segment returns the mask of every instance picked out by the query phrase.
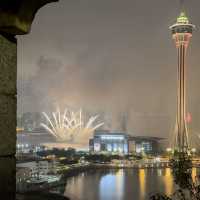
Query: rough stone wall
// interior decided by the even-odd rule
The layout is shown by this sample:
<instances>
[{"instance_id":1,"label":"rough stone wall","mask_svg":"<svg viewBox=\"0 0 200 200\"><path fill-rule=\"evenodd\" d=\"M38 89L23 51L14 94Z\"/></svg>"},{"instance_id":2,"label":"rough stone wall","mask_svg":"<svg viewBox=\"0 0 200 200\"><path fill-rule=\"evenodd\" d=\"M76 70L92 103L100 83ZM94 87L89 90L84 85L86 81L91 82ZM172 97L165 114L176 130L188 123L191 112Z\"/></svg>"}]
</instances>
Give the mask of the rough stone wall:
<instances>
[{"instance_id":1,"label":"rough stone wall","mask_svg":"<svg viewBox=\"0 0 200 200\"><path fill-rule=\"evenodd\" d=\"M17 59L17 45L15 37L9 35L1 34L0 32L0 194L4 194L3 199L15 199L15 161L16 139L16 93Z\"/></svg>"},{"instance_id":2,"label":"rough stone wall","mask_svg":"<svg viewBox=\"0 0 200 200\"><path fill-rule=\"evenodd\" d=\"M38 9L45 5L45 4L58 1L59 0L5 0L0 2L0 199L6 200L8 199L10 200L15 199L16 177L15 151L16 149L16 96L17 58L17 44L16 40L15 35L24 34L28 33L35 15Z\"/></svg>"}]
</instances>

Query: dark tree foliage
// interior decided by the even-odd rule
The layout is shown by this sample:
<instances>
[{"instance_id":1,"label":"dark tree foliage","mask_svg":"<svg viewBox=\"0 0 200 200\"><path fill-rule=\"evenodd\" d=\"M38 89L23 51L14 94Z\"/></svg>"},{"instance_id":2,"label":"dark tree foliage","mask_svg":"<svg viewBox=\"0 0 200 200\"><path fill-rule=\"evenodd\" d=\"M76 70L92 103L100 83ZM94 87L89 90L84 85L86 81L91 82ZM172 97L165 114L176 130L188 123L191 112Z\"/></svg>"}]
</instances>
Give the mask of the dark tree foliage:
<instances>
[{"instance_id":1,"label":"dark tree foliage","mask_svg":"<svg viewBox=\"0 0 200 200\"><path fill-rule=\"evenodd\" d=\"M176 152L171 160L171 166L175 184L178 185L179 189L177 189L171 197L169 197L165 195L157 193L150 196L150 200L200 200L200 186L198 182L198 181L200 177L196 177L196 181L193 181L192 176L192 164L191 157L186 153L178 153Z\"/></svg>"},{"instance_id":2,"label":"dark tree foliage","mask_svg":"<svg viewBox=\"0 0 200 200\"><path fill-rule=\"evenodd\" d=\"M177 153L177 155L174 155L173 159L171 161L171 165L173 172L174 181L180 188L185 189L191 189L193 184L192 183L192 162L190 156L189 156L185 153Z\"/></svg>"},{"instance_id":3,"label":"dark tree foliage","mask_svg":"<svg viewBox=\"0 0 200 200\"><path fill-rule=\"evenodd\" d=\"M37 152L38 155L42 157L45 157L51 155L55 155L57 157L69 157L67 158L71 157L75 157L76 156L76 152L75 149L71 148L66 149L68 150L62 149L53 148L52 150L48 150Z\"/></svg>"},{"instance_id":4,"label":"dark tree foliage","mask_svg":"<svg viewBox=\"0 0 200 200\"><path fill-rule=\"evenodd\" d=\"M92 155L89 155L85 156L85 160L90 161L88 162L101 163L107 163L111 161L111 157L107 155L101 154L96 154Z\"/></svg>"},{"instance_id":5,"label":"dark tree foliage","mask_svg":"<svg viewBox=\"0 0 200 200\"><path fill-rule=\"evenodd\" d=\"M69 165L73 164L76 164L80 161L77 159L66 159L68 158L65 159L60 161L61 164L67 165L71 164Z\"/></svg>"},{"instance_id":6,"label":"dark tree foliage","mask_svg":"<svg viewBox=\"0 0 200 200\"><path fill-rule=\"evenodd\" d=\"M154 194L150 196L150 200L171 200L171 198L163 194L162 194L156 193L158 194Z\"/></svg>"}]
</instances>

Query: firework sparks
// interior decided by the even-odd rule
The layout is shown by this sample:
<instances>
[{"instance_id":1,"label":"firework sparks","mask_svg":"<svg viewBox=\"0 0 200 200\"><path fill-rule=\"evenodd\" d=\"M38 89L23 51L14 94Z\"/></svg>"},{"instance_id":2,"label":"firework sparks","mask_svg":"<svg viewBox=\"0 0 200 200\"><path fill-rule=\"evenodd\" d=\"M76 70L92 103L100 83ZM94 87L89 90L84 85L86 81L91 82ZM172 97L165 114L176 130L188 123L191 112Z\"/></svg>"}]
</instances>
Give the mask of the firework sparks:
<instances>
[{"instance_id":1,"label":"firework sparks","mask_svg":"<svg viewBox=\"0 0 200 200\"><path fill-rule=\"evenodd\" d=\"M79 139L80 140L88 139L94 131L95 130L100 127L105 123L95 123L97 119L99 116L98 115L90 117L88 121L84 121L81 108L78 112L74 112L66 109L63 114L59 111L61 110L59 109L55 112L53 112L51 116L48 116L44 111L43 114L47 121L47 123L41 123L41 126L44 128L55 137L57 141L63 141L74 142Z\"/></svg>"}]
</instances>

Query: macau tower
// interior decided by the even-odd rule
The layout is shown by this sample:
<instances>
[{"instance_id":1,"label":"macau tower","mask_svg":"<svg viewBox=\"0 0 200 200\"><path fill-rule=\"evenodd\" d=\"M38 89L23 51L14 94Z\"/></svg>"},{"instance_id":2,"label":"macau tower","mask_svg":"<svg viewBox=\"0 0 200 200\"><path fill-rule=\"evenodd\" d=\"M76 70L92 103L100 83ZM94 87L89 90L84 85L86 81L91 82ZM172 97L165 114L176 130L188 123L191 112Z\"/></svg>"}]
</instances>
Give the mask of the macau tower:
<instances>
[{"instance_id":1,"label":"macau tower","mask_svg":"<svg viewBox=\"0 0 200 200\"><path fill-rule=\"evenodd\" d=\"M186 57L188 45L194 29L195 29L195 26L189 22L189 20L185 13L185 12L182 11L177 19L176 23L170 27L171 33L172 31L172 36L176 46L178 58L177 81L177 110L176 123L175 134L174 149L178 151L179 152L188 152L189 148L190 148L189 143L187 127L186 116Z\"/></svg>"}]
</instances>

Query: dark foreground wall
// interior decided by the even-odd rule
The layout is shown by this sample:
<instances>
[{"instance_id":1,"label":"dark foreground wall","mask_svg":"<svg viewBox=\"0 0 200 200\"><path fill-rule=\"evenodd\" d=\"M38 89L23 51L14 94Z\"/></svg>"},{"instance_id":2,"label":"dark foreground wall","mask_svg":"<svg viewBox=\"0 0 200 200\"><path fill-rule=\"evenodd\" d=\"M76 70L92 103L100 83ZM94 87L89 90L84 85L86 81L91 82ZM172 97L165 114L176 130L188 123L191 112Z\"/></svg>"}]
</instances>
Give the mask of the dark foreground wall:
<instances>
[{"instance_id":1,"label":"dark foreground wall","mask_svg":"<svg viewBox=\"0 0 200 200\"><path fill-rule=\"evenodd\" d=\"M8 199L14 199L15 195L15 157L16 135L16 82L17 60L17 45L15 37L5 33L0 35L0 193L6 195Z\"/></svg>"},{"instance_id":2,"label":"dark foreground wall","mask_svg":"<svg viewBox=\"0 0 200 200\"><path fill-rule=\"evenodd\" d=\"M20 35L27 34L30 30L31 25L37 10L46 4L52 2L59 1L57 0L1 0L0 3L0 195L0 199L7 200L15 200L15 190L16 186L15 175L16 167L15 163L16 135L16 102L17 94L16 87L17 83L16 79L17 73L17 44L15 36Z\"/></svg>"}]
</instances>

